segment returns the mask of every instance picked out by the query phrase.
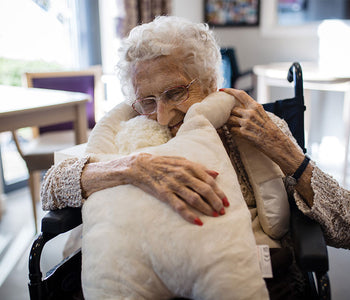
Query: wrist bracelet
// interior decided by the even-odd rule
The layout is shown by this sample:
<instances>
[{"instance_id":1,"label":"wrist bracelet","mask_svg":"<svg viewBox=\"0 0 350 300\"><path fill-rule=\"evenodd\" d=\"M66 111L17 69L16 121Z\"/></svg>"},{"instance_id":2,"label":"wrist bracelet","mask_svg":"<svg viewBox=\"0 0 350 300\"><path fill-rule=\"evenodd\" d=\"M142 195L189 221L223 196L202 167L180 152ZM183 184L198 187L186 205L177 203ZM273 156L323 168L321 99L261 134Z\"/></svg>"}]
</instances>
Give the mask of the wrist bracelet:
<instances>
[{"instance_id":1,"label":"wrist bracelet","mask_svg":"<svg viewBox=\"0 0 350 300\"><path fill-rule=\"evenodd\" d=\"M284 180L287 190L288 194L292 194L295 186L296 186L298 180L301 176L305 170L310 161L310 159L309 157L305 155L305 157L303 161L296 171L295 171L293 175L286 176Z\"/></svg>"},{"instance_id":2,"label":"wrist bracelet","mask_svg":"<svg viewBox=\"0 0 350 300\"><path fill-rule=\"evenodd\" d=\"M296 171L295 172L291 177L293 177L297 182L298 180L301 176L305 170L310 161L310 158L309 157L305 155L305 157L303 161Z\"/></svg>"}]
</instances>

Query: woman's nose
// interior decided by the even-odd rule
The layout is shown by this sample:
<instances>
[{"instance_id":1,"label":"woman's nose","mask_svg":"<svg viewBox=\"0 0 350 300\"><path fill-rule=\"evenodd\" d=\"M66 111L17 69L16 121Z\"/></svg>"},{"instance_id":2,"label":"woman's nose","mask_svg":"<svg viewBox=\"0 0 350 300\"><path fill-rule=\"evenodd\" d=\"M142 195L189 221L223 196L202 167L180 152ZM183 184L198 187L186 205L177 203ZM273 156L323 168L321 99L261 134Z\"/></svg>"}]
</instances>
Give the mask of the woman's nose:
<instances>
[{"instance_id":1,"label":"woman's nose","mask_svg":"<svg viewBox=\"0 0 350 300\"><path fill-rule=\"evenodd\" d=\"M171 120L173 115L172 110L172 105L164 103L163 101L158 101L157 104L157 120L160 125L168 125Z\"/></svg>"}]
</instances>

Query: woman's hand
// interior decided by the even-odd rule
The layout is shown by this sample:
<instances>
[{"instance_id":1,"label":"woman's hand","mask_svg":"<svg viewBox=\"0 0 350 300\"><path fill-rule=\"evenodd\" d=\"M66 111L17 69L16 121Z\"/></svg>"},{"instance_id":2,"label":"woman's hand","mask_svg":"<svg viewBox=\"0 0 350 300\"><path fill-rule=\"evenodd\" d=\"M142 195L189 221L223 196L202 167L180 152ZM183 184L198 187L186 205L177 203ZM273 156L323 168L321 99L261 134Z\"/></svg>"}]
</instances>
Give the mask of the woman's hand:
<instances>
[{"instance_id":1,"label":"woman's hand","mask_svg":"<svg viewBox=\"0 0 350 300\"><path fill-rule=\"evenodd\" d=\"M203 224L198 215L189 208L189 206L206 215L214 217L225 214L224 206L229 206L226 196L219 188L214 180L218 174L214 171L208 170L203 166L181 157L165 156L158 156L142 153L137 155L130 169L130 183L140 188L146 192L167 203L186 220L191 223L199 225Z\"/></svg>"},{"instance_id":2,"label":"woman's hand","mask_svg":"<svg viewBox=\"0 0 350 300\"><path fill-rule=\"evenodd\" d=\"M234 96L240 105L233 108L229 119L227 125L232 134L249 141L276 163L277 163L285 175L293 175L304 159L304 155L302 151L289 137L284 134L270 118L265 111L262 105L258 103L245 92L240 90L227 88L220 90ZM313 167L309 164L298 181L296 188L306 201L310 207L313 205L313 191L311 187L311 179Z\"/></svg>"},{"instance_id":3,"label":"woman's hand","mask_svg":"<svg viewBox=\"0 0 350 300\"><path fill-rule=\"evenodd\" d=\"M203 224L195 210L207 215L216 217L225 214L224 206L229 206L228 200L223 192L216 184L215 179L218 175L216 171L208 170L203 166L181 157L163 156L157 156L144 153L134 155L120 158L116 160L105 162L90 163L85 166L81 178L81 183L83 194L85 198L89 196L94 192L107 188L124 184L131 184L154 196L158 199L167 203L186 220L191 223L199 225ZM194 211L189 208L194 208Z\"/></svg>"},{"instance_id":4,"label":"woman's hand","mask_svg":"<svg viewBox=\"0 0 350 300\"><path fill-rule=\"evenodd\" d=\"M271 119L267 114L262 105L258 103L245 92L241 90L232 89L222 89L222 91L234 96L239 103L239 105L234 107L231 112L231 116L226 124L232 134L241 138L246 139L280 166L284 173L288 175L293 174L304 158L304 155L301 150L291 141L289 137L285 135Z\"/></svg>"},{"instance_id":5,"label":"woman's hand","mask_svg":"<svg viewBox=\"0 0 350 300\"><path fill-rule=\"evenodd\" d=\"M266 154L270 156L272 153L276 152L276 147L278 147L288 139L284 134L270 118L265 111L261 104L258 103L245 92L241 90L228 88L220 90L234 96L240 105L234 107L231 112L231 115L226 125L227 125L231 132L233 134L249 141Z\"/></svg>"}]
</instances>

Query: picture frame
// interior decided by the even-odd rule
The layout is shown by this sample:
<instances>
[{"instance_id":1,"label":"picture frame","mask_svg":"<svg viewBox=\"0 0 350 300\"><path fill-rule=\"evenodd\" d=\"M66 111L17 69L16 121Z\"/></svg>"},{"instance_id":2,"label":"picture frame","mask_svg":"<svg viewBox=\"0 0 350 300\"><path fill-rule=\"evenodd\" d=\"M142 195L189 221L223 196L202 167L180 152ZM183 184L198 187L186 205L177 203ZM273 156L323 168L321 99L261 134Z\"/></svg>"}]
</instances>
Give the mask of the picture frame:
<instances>
[{"instance_id":1,"label":"picture frame","mask_svg":"<svg viewBox=\"0 0 350 300\"><path fill-rule=\"evenodd\" d=\"M204 16L205 22L211 26L218 27L232 27L259 26L260 18L260 0L205 0L204 7Z\"/></svg>"}]
</instances>

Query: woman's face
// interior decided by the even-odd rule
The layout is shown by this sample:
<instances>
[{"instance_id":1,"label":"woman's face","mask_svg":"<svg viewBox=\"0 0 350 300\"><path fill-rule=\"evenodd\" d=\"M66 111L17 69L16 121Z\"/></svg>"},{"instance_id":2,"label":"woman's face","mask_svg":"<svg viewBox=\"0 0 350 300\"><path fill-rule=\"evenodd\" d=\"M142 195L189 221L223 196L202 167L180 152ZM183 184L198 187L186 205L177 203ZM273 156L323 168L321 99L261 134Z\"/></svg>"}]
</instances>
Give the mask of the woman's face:
<instances>
[{"instance_id":1,"label":"woman's face","mask_svg":"<svg viewBox=\"0 0 350 300\"><path fill-rule=\"evenodd\" d=\"M158 97L163 92L173 87L181 85L188 85L194 78L189 77L176 62L174 58L164 56L155 59L138 63L134 70L133 79L133 83L135 90L137 99L152 96ZM149 116L149 118L156 120L159 124L168 126L173 136L175 136L180 126L182 125L184 117L190 106L203 100L205 96L198 80L196 80L189 88L189 98L184 102L177 106L172 104L166 103L162 101L157 101L157 109L155 113Z\"/></svg>"}]
</instances>

